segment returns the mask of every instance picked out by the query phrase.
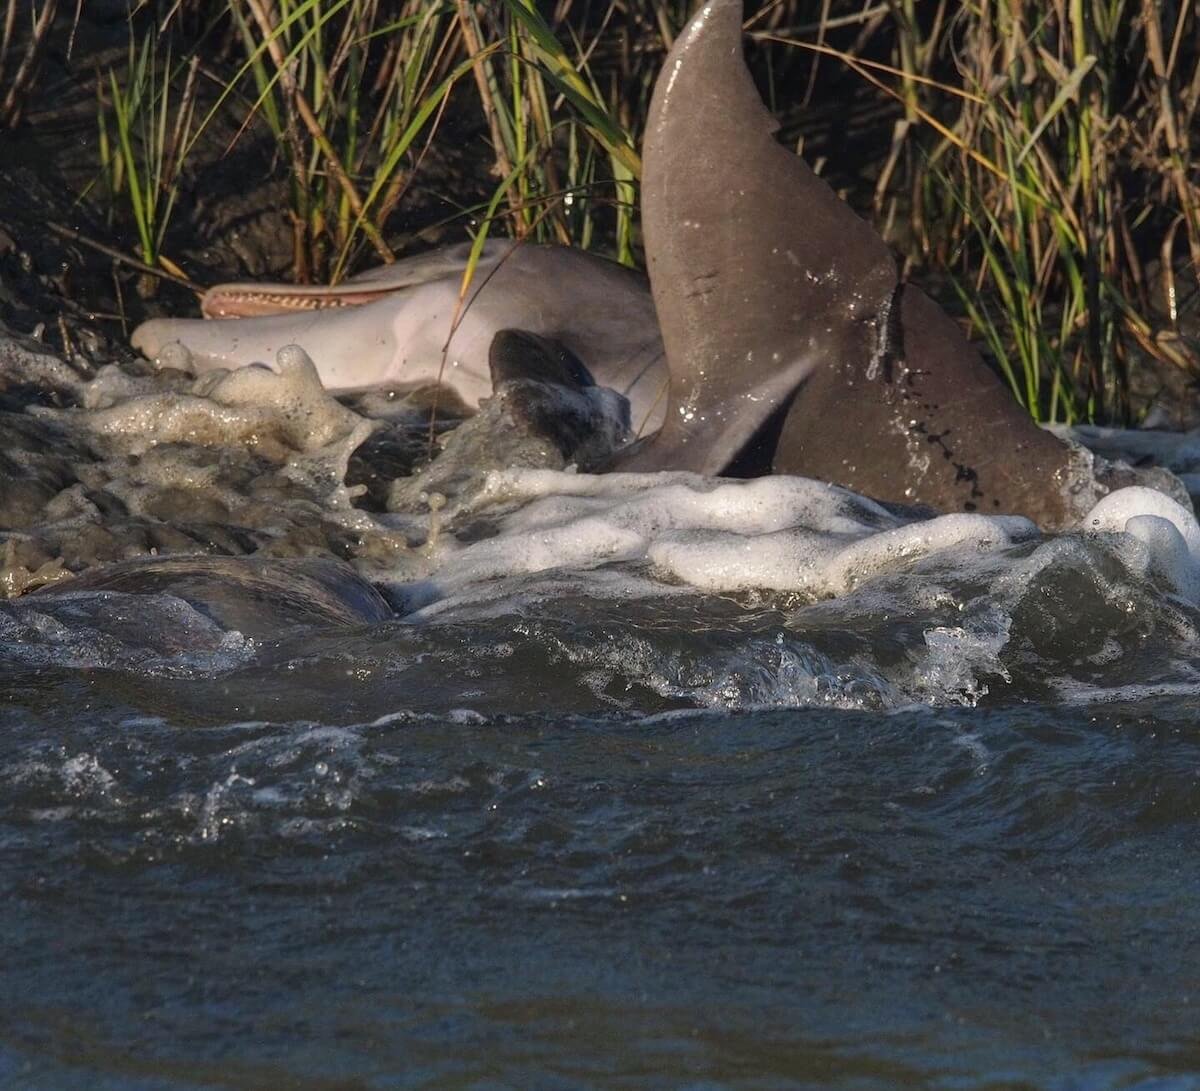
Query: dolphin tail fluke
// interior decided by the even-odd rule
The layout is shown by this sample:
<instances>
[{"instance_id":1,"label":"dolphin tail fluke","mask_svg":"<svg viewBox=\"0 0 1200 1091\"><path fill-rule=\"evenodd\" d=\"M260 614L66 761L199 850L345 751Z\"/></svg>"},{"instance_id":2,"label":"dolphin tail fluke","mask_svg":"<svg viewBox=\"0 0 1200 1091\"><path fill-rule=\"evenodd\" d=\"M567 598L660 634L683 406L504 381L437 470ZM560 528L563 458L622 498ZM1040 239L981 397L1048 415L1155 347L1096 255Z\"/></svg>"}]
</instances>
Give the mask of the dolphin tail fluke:
<instances>
[{"instance_id":1,"label":"dolphin tail fluke","mask_svg":"<svg viewBox=\"0 0 1200 1091\"><path fill-rule=\"evenodd\" d=\"M682 469L722 473L770 418L782 410L800 382L826 359L869 358L883 337L878 322L896 288L895 263L885 243L798 157L776 142L776 123L763 105L742 58L741 0L708 0L676 41L655 87L645 141L642 209L649 274L671 371L667 423L655 439L632 452L620 469Z\"/></svg>"},{"instance_id":2,"label":"dolphin tail fluke","mask_svg":"<svg viewBox=\"0 0 1200 1091\"><path fill-rule=\"evenodd\" d=\"M708 473L774 470L822 478L885 501L931 504L945 511L1018 512L1050 527L1070 523L1096 499L1098 486L1075 451L1037 427L946 314L917 288L901 284L888 245L802 161L774 140L775 124L758 95L741 55L742 0L707 0L677 40L656 83L645 142L642 202L647 260L670 372L669 414L659 435L627 452L616 468L630 470L685 469Z\"/></svg>"}]
</instances>

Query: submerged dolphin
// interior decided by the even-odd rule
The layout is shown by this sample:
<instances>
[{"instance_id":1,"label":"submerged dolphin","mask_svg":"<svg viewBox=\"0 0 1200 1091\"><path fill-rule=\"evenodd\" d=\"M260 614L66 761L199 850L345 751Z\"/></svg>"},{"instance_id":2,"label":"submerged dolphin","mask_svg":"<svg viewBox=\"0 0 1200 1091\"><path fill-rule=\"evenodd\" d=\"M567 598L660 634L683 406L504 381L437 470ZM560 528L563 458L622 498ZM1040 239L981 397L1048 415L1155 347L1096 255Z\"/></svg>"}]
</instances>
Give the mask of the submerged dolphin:
<instances>
[{"instance_id":1,"label":"submerged dolphin","mask_svg":"<svg viewBox=\"0 0 1200 1091\"><path fill-rule=\"evenodd\" d=\"M90 569L66 582L47 586L33 592L31 598L46 598L88 592L111 592L142 595L169 594L186 602L225 630L235 629L255 639L270 639L295 628L347 626L385 621L394 614L376 589L344 562L333 558L196 555L140 557Z\"/></svg>"},{"instance_id":2,"label":"submerged dolphin","mask_svg":"<svg viewBox=\"0 0 1200 1091\"><path fill-rule=\"evenodd\" d=\"M489 247L441 376L471 405L490 392L486 349L497 331L514 326L560 342L584 361L598 382L630 396L634 431L649 437L620 453L611 468L632 471L682 469L711 474L779 472L819 478L884 501L926 505L946 511L1022 513L1048 529L1073 525L1118 480L1099 481L1087 454L1037 427L948 316L917 287L901 282L888 245L797 157L782 146L742 58L742 0L706 0L678 38L655 86L645 142L642 208L653 308L635 275L608 262L563 248L521 247L502 261L503 243ZM212 290L205 303L209 313L304 307L318 310L220 322L154 321L136 330L134 344L154 356L171 340L182 339L202 368L266 360L286 341L298 341L317 361L324 381L334 389L439 377L446 331L458 300L458 272L466 256L442 253L328 290L236 285ZM661 396L663 346L670 378L665 410Z\"/></svg>"},{"instance_id":3,"label":"submerged dolphin","mask_svg":"<svg viewBox=\"0 0 1200 1091\"><path fill-rule=\"evenodd\" d=\"M584 359L597 381L629 398L635 427L645 433L659 428L664 416L666 372L653 302L641 274L580 249L487 242L462 306L459 293L471 246L466 244L403 260L333 287L300 287L284 284L227 284L208 290L201 307L208 319L155 319L142 324L133 333L132 344L150 358L168 359L170 345L181 342L196 371L236 367L273 360L279 348L299 343L316 363L323 384L335 392L381 386L444 382L472 409L492 391L487 354L497 332L515 327L557 342Z\"/></svg>"}]
</instances>

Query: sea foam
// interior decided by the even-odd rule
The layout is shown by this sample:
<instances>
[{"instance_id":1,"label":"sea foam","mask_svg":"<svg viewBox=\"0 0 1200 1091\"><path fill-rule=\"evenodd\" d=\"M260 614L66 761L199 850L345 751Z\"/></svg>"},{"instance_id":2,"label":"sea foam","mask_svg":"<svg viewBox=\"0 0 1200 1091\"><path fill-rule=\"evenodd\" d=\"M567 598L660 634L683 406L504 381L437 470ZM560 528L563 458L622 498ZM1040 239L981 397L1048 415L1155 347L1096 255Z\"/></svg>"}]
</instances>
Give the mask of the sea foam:
<instances>
[{"instance_id":1,"label":"sea foam","mask_svg":"<svg viewBox=\"0 0 1200 1091\"><path fill-rule=\"evenodd\" d=\"M878 575L903 571L932 556L966 570L980 557L1042 539L1038 527L1023 517L952 514L926 518L894 511L843 489L803 478L776 476L746 481L705 478L690 474L598 475L513 470L491 473L475 502L477 511L502 510L491 537L465 544L446 535L432 552L430 579L406 589L414 606L469 594L469 587L554 570L582 572L621 563L661 581L719 595L756 589L825 598L844 594ZM1171 594L1200 603L1200 527L1192 514L1175 501L1149 488L1129 487L1107 495L1069 535L1108 536L1132 573L1157 578Z\"/></svg>"}]
</instances>

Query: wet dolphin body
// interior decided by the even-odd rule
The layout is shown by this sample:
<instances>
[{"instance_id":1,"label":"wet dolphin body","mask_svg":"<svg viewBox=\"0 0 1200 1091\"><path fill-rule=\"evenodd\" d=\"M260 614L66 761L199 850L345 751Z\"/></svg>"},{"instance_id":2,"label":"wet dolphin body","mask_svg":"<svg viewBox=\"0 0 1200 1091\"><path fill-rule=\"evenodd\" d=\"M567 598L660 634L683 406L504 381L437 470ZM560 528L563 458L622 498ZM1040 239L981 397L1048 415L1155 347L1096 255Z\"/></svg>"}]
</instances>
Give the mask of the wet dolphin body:
<instances>
[{"instance_id":1,"label":"wet dolphin body","mask_svg":"<svg viewBox=\"0 0 1200 1091\"><path fill-rule=\"evenodd\" d=\"M46 598L82 592L111 592L140 595L168 594L185 601L225 630L235 629L252 638L268 639L296 628L349 626L384 621L394 615L379 593L346 563L332 558L281 558L250 556L187 555L142 557L93 568L67 581L32 592L31 598Z\"/></svg>"},{"instance_id":2,"label":"wet dolphin body","mask_svg":"<svg viewBox=\"0 0 1200 1091\"><path fill-rule=\"evenodd\" d=\"M521 247L501 262L506 243L488 246L471 303L451 345L444 378L471 406L491 391L486 352L494 335L509 326L561 342L584 361L598 382L630 396L634 433L650 437L618 455L610 468L631 471L682 469L711 474L776 472L816 477L882 500L959 511L1020 513L1051 529L1074 524L1118 480L1098 481L1085 454L1037 427L948 316L917 287L900 282L888 245L796 156L781 146L742 58L742 0L707 0L679 36L656 83L645 143L642 210L653 303L633 273L565 247ZM437 378L466 248L410 260L334 289L298 289L283 285L232 285L212 290L205 302L209 313L282 312L221 322L154 320L135 331L135 345L153 357L175 339L185 342L201 368L267 361L284 342L297 341L317 361L323 381L334 390ZM670 393L662 399L664 346Z\"/></svg>"},{"instance_id":3,"label":"wet dolphin body","mask_svg":"<svg viewBox=\"0 0 1200 1091\"><path fill-rule=\"evenodd\" d=\"M823 479L884 501L926 504L942 510L1020 513L1049 528L1073 523L1103 492L1074 450L1035 425L946 314L919 289L899 281L894 259L884 241L796 156L776 142L776 123L762 103L742 57L742 0L707 0L677 39L655 87L643 152L642 212L649 273L671 374L667 421L659 433L618 462L621 470L687 469L714 475L737 465Z\"/></svg>"},{"instance_id":4,"label":"wet dolphin body","mask_svg":"<svg viewBox=\"0 0 1200 1091\"><path fill-rule=\"evenodd\" d=\"M154 319L134 331L133 344L149 358L167 361L172 343L184 344L197 371L271 361L284 345L298 343L316 363L323 384L334 392L442 380L471 408L491 392L488 355L495 333L513 326L558 342L585 360L596 381L629 397L635 427L644 433L657 429L664 417L666 374L654 306L643 276L613 262L579 250L496 241L487 243L451 337L470 245L451 247L380 268L335 287L300 287L284 284L227 284L210 289L201 303L206 317L226 320Z\"/></svg>"}]
</instances>

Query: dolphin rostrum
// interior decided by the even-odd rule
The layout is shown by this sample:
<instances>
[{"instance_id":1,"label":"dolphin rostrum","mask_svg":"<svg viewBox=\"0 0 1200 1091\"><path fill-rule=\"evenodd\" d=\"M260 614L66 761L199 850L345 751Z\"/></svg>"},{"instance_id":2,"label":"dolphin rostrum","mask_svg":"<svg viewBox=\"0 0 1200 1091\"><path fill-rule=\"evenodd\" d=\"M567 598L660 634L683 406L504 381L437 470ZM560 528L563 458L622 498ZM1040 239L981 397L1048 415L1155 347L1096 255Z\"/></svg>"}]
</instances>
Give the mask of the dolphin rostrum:
<instances>
[{"instance_id":1,"label":"dolphin rostrum","mask_svg":"<svg viewBox=\"0 0 1200 1091\"><path fill-rule=\"evenodd\" d=\"M917 287L899 281L894 258L880 236L774 136L777 126L755 89L742 55L742 0L706 0L676 41L655 87L643 151L642 211L649 275L671 375L667 419L661 431L619 461L620 470L685 469L717 475L740 465L827 480L881 500L925 504L942 510L1019 513L1047 527L1072 523L1105 492L1088 470L1087 457L1036 426L947 315Z\"/></svg>"},{"instance_id":2,"label":"dolphin rostrum","mask_svg":"<svg viewBox=\"0 0 1200 1091\"><path fill-rule=\"evenodd\" d=\"M666 374L654 305L642 275L596 255L567 247L523 245L499 239L486 243L464 299L459 296L471 245L464 244L405 259L330 288L267 283L218 285L205 293L201 308L207 319L152 319L134 330L132 344L149 358L172 363L172 348L184 346L183 361L199 372L271 361L285 344L299 344L315 362L324 386L334 391L443 382L471 409L492 391L488 354L496 333L514 327L557 343L584 360L597 382L629 398L634 429L644 435L657 429L664 418Z\"/></svg>"}]
</instances>

